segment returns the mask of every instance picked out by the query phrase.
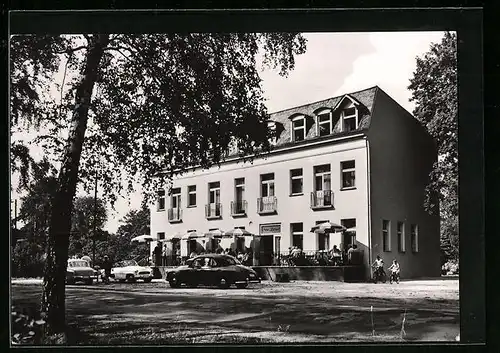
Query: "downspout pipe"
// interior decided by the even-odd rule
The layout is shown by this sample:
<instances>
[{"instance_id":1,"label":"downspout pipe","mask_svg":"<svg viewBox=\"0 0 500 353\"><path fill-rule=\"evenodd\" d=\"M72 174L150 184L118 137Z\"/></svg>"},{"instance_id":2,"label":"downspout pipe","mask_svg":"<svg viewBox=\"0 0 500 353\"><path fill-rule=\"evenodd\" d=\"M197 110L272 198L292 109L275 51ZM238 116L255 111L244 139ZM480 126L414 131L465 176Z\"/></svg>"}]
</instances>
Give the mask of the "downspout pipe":
<instances>
[{"instance_id":1,"label":"downspout pipe","mask_svg":"<svg viewBox=\"0 0 500 353\"><path fill-rule=\"evenodd\" d=\"M365 137L366 152L367 156L366 160L367 166L366 164L367 176L367 189L368 221L368 259L369 261L368 266L370 278L371 278L372 251L371 238L372 221L371 212L371 179L370 158L371 156L370 151L370 147L368 137Z\"/></svg>"}]
</instances>

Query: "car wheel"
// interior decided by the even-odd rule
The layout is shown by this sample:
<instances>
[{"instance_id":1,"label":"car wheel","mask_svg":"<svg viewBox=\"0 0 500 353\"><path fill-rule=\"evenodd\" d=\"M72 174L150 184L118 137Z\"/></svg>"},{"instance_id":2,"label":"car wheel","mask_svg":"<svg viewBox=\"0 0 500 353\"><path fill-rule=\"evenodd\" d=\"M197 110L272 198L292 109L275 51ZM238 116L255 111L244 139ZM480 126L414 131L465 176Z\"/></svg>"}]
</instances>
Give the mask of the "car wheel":
<instances>
[{"instance_id":1,"label":"car wheel","mask_svg":"<svg viewBox=\"0 0 500 353\"><path fill-rule=\"evenodd\" d=\"M229 282L225 277L221 277L219 281L219 288L226 289L230 287L230 283Z\"/></svg>"},{"instance_id":2,"label":"car wheel","mask_svg":"<svg viewBox=\"0 0 500 353\"><path fill-rule=\"evenodd\" d=\"M180 281L179 283L176 277L172 277L169 281L169 283L170 287L175 288L179 288L181 285Z\"/></svg>"},{"instance_id":3,"label":"car wheel","mask_svg":"<svg viewBox=\"0 0 500 353\"><path fill-rule=\"evenodd\" d=\"M93 283L93 279L92 278L90 279L85 280L85 284L88 285L92 285Z\"/></svg>"},{"instance_id":4,"label":"car wheel","mask_svg":"<svg viewBox=\"0 0 500 353\"><path fill-rule=\"evenodd\" d=\"M130 274L129 273L126 277L126 279L129 283L133 283L137 281L136 280L134 276Z\"/></svg>"},{"instance_id":5,"label":"car wheel","mask_svg":"<svg viewBox=\"0 0 500 353\"><path fill-rule=\"evenodd\" d=\"M144 281L144 283L150 283L152 280L152 278L145 278Z\"/></svg>"}]
</instances>

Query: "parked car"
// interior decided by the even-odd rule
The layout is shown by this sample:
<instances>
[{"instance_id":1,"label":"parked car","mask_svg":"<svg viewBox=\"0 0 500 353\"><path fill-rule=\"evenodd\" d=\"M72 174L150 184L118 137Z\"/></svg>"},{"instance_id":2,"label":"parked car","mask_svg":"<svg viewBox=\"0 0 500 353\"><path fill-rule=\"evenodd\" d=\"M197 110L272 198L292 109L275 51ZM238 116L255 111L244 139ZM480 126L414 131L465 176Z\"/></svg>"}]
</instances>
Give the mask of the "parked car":
<instances>
[{"instance_id":1,"label":"parked car","mask_svg":"<svg viewBox=\"0 0 500 353\"><path fill-rule=\"evenodd\" d=\"M84 260L80 259L69 259L67 264L66 279L66 284L74 284L77 282L83 282L86 284L92 284L93 280L97 278L97 274L95 270L91 268L88 262Z\"/></svg>"},{"instance_id":2,"label":"parked car","mask_svg":"<svg viewBox=\"0 0 500 353\"><path fill-rule=\"evenodd\" d=\"M177 288L184 284L190 287L195 287L199 285L218 286L221 288L228 288L234 284L238 288L246 288L249 283L260 283L260 279L254 270L241 264L237 259L229 255L219 254L204 254L187 260L186 264L168 272L167 271L166 280L172 288Z\"/></svg>"},{"instance_id":3,"label":"parked car","mask_svg":"<svg viewBox=\"0 0 500 353\"><path fill-rule=\"evenodd\" d=\"M147 267L139 266L135 260L124 260L115 264L111 270L111 277L118 281L123 282L127 281L134 282L139 279L144 281L146 283L151 282L153 278L153 271L151 267Z\"/></svg>"}]
</instances>

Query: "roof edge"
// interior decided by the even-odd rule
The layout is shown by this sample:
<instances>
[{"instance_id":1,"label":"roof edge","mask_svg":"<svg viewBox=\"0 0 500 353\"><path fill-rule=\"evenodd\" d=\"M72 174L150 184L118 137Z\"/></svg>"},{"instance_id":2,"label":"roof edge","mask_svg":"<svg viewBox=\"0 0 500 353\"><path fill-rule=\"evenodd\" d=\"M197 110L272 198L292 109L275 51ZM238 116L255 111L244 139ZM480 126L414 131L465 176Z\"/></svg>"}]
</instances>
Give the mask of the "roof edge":
<instances>
[{"instance_id":1,"label":"roof edge","mask_svg":"<svg viewBox=\"0 0 500 353\"><path fill-rule=\"evenodd\" d=\"M343 93L343 94L330 97L307 103L301 105L295 106L280 110L271 112L272 113L268 113L269 116L280 113L290 110L298 108L305 107L324 101L329 100L327 99L341 98L347 95L350 95L359 93L363 92L377 88L380 89L379 86L375 85L361 90L351 92Z\"/></svg>"}]
</instances>

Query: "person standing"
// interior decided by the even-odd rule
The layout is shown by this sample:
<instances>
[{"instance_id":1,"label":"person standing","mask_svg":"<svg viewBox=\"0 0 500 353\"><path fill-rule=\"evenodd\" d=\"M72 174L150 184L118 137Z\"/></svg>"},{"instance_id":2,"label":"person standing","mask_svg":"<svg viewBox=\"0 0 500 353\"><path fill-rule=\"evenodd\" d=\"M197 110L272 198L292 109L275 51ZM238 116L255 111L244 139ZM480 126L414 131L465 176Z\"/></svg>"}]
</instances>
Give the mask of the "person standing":
<instances>
[{"instance_id":1,"label":"person standing","mask_svg":"<svg viewBox=\"0 0 500 353\"><path fill-rule=\"evenodd\" d=\"M104 270L104 274L103 281L104 283L109 284L109 279L111 276L112 263L109 258L107 254L106 256L105 254L102 266Z\"/></svg>"},{"instance_id":2,"label":"person standing","mask_svg":"<svg viewBox=\"0 0 500 353\"><path fill-rule=\"evenodd\" d=\"M160 242L157 242L156 246L155 247L153 252L155 260L155 265L156 267L161 266L161 265L162 250Z\"/></svg>"}]
</instances>

